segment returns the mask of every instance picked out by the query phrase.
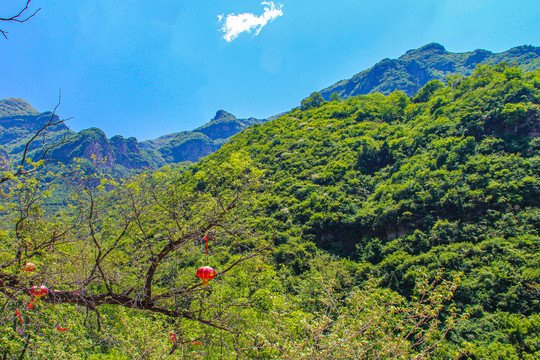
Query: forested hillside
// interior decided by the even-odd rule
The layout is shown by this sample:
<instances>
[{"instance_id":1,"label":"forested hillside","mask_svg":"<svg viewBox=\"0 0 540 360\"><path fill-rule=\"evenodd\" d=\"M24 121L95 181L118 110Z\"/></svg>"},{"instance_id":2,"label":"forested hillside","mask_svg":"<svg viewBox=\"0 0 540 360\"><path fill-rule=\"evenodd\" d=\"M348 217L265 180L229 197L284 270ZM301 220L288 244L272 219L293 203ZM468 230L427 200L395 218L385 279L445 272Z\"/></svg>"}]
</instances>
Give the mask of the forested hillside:
<instances>
[{"instance_id":1,"label":"forested hillside","mask_svg":"<svg viewBox=\"0 0 540 360\"><path fill-rule=\"evenodd\" d=\"M364 276L379 278L381 286L394 290L407 297L411 296L419 269L425 269L431 278L449 279L459 276L462 280L447 308L469 315L448 336L448 340L463 347L465 353L474 358L510 358L538 352L539 310L538 261L540 218L539 148L540 143L539 72L524 74L520 70L502 65L494 68L481 67L469 78L453 77L446 87L438 81L429 82L416 96L409 99L398 91L386 96L376 94L321 104L315 100L311 109L294 111L266 126L255 127L238 137L223 150L245 150L266 169L270 182L264 208L278 230L275 258L301 274L310 268L305 266L311 256L302 249L312 242L331 253L353 259L365 269ZM310 108L308 98L303 108Z\"/></svg>"},{"instance_id":2,"label":"forested hillside","mask_svg":"<svg viewBox=\"0 0 540 360\"><path fill-rule=\"evenodd\" d=\"M40 178L23 176L6 181L2 190L2 228L0 232L0 349L4 358L63 359L197 359L344 359L359 358L410 359L535 359L540 357L540 140L540 74L502 64L479 67L471 77L453 76L446 84L432 80L411 98L400 92L357 96L344 100L322 101L319 93L303 101L301 106L270 122L249 127L216 152L183 172L166 167L153 173L142 173L120 184L103 175L67 168L71 182L69 207L52 216L39 209L51 190L40 188ZM218 274L206 287L195 276L198 266L212 265ZM38 305L34 286L47 286ZM29 261L37 268L26 272Z\"/></svg>"}]
</instances>

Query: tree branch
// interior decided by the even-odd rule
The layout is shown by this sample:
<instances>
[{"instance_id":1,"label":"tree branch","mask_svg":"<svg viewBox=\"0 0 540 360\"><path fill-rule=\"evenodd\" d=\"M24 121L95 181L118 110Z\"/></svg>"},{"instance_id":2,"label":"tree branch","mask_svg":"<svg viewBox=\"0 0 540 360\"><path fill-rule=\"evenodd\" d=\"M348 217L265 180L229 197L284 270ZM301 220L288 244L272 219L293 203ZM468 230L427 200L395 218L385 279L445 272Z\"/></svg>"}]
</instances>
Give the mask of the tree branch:
<instances>
[{"instance_id":1,"label":"tree branch","mask_svg":"<svg viewBox=\"0 0 540 360\"><path fill-rule=\"evenodd\" d=\"M162 261L168 254L187 242L188 240L201 237L211 229L218 225L221 220L233 209L237 206L239 196L238 193L222 212L214 219L205 226L201 228L195 233L184 236L177 240L172 242L169 242L153 260L148 270L145 278L144 293L144 303L148 306L152 297L152 283L155 272Z\"/></svg>"},{"instance_id":2,"label":"tree branch","mask_svg":"<svg viewBox=\"0 0 540 360\"><path fill-rule=\"evenodd\" d=\"M0 17L0 21L7 22L12 22L23 23L27 21L31 18L35 16L41 9L41 8L38 9L30 15L28 16L25 14L29 8L29 7L31 0L27 0L24 8L21 10L15 15L6 18ZM8 40L7 33L9 33L3 30L0 30L0 33ZM22 17L25 16L27 17Z\"/></svg>"}]
</instances>

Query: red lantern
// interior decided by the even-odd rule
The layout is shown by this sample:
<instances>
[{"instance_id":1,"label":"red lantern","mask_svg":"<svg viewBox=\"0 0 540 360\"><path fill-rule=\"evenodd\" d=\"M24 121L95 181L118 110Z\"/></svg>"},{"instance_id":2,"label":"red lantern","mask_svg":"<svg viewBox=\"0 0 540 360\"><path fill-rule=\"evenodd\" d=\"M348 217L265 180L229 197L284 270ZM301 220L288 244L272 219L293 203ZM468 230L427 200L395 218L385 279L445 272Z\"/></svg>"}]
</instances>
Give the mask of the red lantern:
<instances>
[{"instance_id":1,"label":"red lantern","mask_svg":"<svg viewBox=\"0 0 540 360\"><path fill-rule=\"evenodd\" d=\"M22 270L28 272L32 272L36 270L36 268L35 264L29 262L25 264Z\"/></svg>"},{"instance_id":2,"label":"red lantern","mask_svg":"<svg viewBox=\"0 0 540 360\"><path fill-rule=\"evenodd\" d=\"M216 272L212 267L208 266L203 266L197 270L196 275L199 278L203 280L202 286L207 286L209 281L209 280L214 278L216 274Z\"/></svg>"},{"instance_id":3,"label":"red lantern","mask_svg":"<svg viewBox=\"0 0 540 360\"><path fill-rule=\"evenodd\" d=\"M48 294L48 289L46 286L42 285L40 286L32 286L29 291L31 295L38 299Z\"/></svg>"}]
</instances>

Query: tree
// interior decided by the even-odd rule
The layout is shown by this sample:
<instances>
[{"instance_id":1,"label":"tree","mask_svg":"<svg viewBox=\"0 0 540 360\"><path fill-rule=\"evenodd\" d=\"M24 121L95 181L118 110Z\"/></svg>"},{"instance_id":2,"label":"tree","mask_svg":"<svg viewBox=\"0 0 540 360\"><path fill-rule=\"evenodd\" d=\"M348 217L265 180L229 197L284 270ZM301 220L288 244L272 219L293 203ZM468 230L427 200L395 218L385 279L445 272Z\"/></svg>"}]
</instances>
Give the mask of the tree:
<instances>
[{"instance_id":1,"label":"tree","mask_svg":"<svg viewBox=\"0 0 540 360\"><path fill-rule=\"evenodd\" d=\"M417 95L412 98L412 102L415 103L427 102L432 95L438 90L444 87L444 85L441 81L437 80L430 80L427 84L418 91Z\"/></svg>"},{"instance_id":2,"label":"tree","mask_svg":"<svg viewBox=\"0 0 540 360\"><path fill-rule=\"evenodd\" d=\"M27 21L38 13L41 9L41 8L37 9L37 10L30 14L28 13L30 12L29 8L30 2L33 0L27 0L25 5L23 9L18 12L18 13L12 16L4 17L0 17L0 22L5 23L14 22L19 23L23 23ZM0 33L7 39L8 39L7 35L8 33L7 31L0 29Z\"/></svg>"},{"instance_id":3,"label":"tree","mask_svg":"<svg viewBox=\"0 0 540 360\"><path fill-rule=\"evenodd\" d=\"M269 333L282 331L288 335L280 335L280 343L273 345L282 359L418 359L431 358L444 338L456 325L459 320L467 318L468 314L456 315L453 310L443 323L438 318L445 310L445 301L451 298L460 280L458 276L451 281L431 280L426 275L426 269L417 268L418 279L413 300L409 302L404 298L386 289L381 289L374 281L361 291L357 289L351 291L346 298L335 289L336 285L334 278L320 279L311 285L315 288L320 287L324 292L324 296L314 298L313 302L321 302L322 308L308 315L308 321L303 321L297 325L293 324L264 330Z\"/></svg>"},{"instance_id":4,"label":"tree","mask_svg":"<svg viewBox=\"0 0 540 360\"><path fill-rule=\"evenodd\" d=\"M316 108L320 106L324 103L324 99L320 93L316 92L314 92L307 98L301 101L301 110L307 110L312 108Z\"/></svg>"},{"instance_id":5,"label":"tree","mask_svg":"<svg viewBox=\"0 0 540 360\"><path fill-rule=\"evenodd\" d=\"M330 97L330 101L335 101L340 102L341 100L339 94L335 91L331 93Z\"/></svg>"},{"instance_id":6,"label":"tree","mask_svg":"<svg viewBox=\"0 0 540 360\"><path fill-rule=\"evenodd\" d=\"M40 336L38 322L30 320L32 310L20 308L31 307L38 297L34 291L42 285L46 290L40 301L48 306L77 306L95 314L98 331L102 326L101 307L112 306L160 314L170 318L193 321L232 334L238 333L230 313L250 304L233 302L219 303L211 296L212 286L204 286L194 278L196 267L202 265L201 247L206 235L217 250L206 256L216 264L218 279L244 262L262 253L266 248L265 241L249 230L241 219L249 204L247 194L255 189L260 174L243 154L235 154L228 162L212 171L192 171L182 174L169 170L142 173L118 186L111 178L84 169L83 163L63 171L71 184L67 209L54 214L47 213L42 207L51 193L39 172L20 172L3 183L0 238L0 316L2 324L9 324L15 313L24 315L8 326L14 334L19 333L22 343L16 356L11 350L3 354L4 358L22 358L30 345L30 336ZM180 332L175 334L174 350L182 337ZM36 271L25 271L29 264L35 264Z\"/></svg>"}]
</instances>

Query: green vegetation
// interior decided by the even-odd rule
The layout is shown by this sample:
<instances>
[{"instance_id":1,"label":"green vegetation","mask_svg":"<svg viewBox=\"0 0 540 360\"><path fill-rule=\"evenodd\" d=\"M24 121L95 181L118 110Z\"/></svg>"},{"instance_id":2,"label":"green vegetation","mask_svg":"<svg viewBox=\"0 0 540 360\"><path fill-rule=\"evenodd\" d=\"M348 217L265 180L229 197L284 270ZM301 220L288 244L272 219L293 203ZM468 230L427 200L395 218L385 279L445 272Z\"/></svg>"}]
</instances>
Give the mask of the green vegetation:
<instances>
[{"instance_id":1,"label":"green vegetation","mask_svg":"<svg viewBox=\"0 0 540 360\"><path fill-rule=\"evenodd\" d=\"M11 98L0 101L0 117L22 117L32 115L39 115L39 112L34 109L28 103L21 99Z\"/></svg>"},{"instance_id":2,"label":"green vegetation","mask_svg":"<svg viewBox=\"0 0 540 360\"><path fill-rule=\"evenodd\" d=\"M53 216L42 211L41 205L51 194L34 175L13 178L4 184L0 236L0 353L5 358L19 358L22 352L35 359L159 359L342 359L359 358L408 359L535 359L540 357L540 129L540 72L523 73L519 68L503 65L479 67L471 77L453 76L445 84L431 81L411 99L402 93L364 95L324 102L316 92L295 109L270 122L249 127L215 153L186 169L166 167L156 172L144 172L118 185L110 178L81 167L64 171L70 175L69 203ZM37 308L27 309L30 286L45 284L52 290ZM194 276L197 267L209 264L221 273L204 289ZM26 277L21 268L29 260L37 265L37 272ZM209 235L209 255L205 255L204 235Z\"/></svg>"}]
</instances>

